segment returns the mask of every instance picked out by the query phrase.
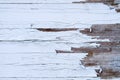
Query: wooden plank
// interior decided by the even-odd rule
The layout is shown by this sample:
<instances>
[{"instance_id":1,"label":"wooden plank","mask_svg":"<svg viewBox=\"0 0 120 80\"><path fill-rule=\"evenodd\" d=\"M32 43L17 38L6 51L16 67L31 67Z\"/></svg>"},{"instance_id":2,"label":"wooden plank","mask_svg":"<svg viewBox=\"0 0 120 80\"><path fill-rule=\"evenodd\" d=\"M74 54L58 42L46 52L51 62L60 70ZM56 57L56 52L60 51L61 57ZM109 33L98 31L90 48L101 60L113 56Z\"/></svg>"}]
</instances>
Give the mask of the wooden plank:
<instances>
[{"instance_id":1,"label":"wooden plank","mask_svg":"<svg viewBox=\"0 0 120 80\"><path fill-rule=\"evenodd\" d=\"M84 54L82 54L84 56L81 56L81 54L60 54L50 53L43 54L45 53L41 54L0 54L0 78L4 77L7 78L12 77L10 78L15 77L27 78L32 77L45 78L49 77L47 78L63 78L63 77L68 78L72 78L89 77L96 77L96 75L94 69L92 69L82 68L82 66L79 61L86 55ZM92 73L94 74L88 74L88 72ZM4 58L4 62L3 60Z\"/></svg>"}]
</instances>

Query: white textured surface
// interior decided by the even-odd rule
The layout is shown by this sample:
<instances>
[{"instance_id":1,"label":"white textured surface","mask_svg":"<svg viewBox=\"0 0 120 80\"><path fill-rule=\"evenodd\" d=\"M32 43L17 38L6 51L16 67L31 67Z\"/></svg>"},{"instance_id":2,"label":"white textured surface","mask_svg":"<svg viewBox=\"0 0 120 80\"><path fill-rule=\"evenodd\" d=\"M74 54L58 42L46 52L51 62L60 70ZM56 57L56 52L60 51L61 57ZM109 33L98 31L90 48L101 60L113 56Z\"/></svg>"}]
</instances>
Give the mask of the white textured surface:
<instances>
[{"instance_id":1,"label":"white textured surface","mask_svg":"<svg viewBox=\"0 0 120 80\"><path fill-rule=\"evenodd\" d=\"M103 4L71 4L73 0L0 0L0 80L89 80L101 80L98 78L96 78L96 74L93 68L86 68L82 66L80 60L86 56L86 54L81 54L83 53L77 54L56 54L55 51L56 49L65 50L70 50L71 47L78 46L76 47L85 46L99 46L96 44L91 44L85 43L83 42L92 41L96 41L96 39L90 39L92 38L85 35L83 35L77 30L78 31L58 32L41 32L35 29L36 28L47 28L45 27L54 28L63 28L76 27L82 29L86 27L90 27L93 24L97 24L97 23L101 24L106 23L119 23L120 19L119 18L120 14L117 14L114 10L110 10L109 7ZM3 3L17 3L15 4L1 4ZM41 3L39 4L28 4L30 3ZM26 4L22 4L23 3L28 3ZM80 0L75 0L78 1Z\"/></svg>"},{"instance_id":2,"label":"white textured surface","mask_svg":"<svg viewBox=\"0 0 120 80\"><path fill-rule=\"evenodd\" d=\"M0 3L72 3L74 1L86 1L84 0L0 0Z\"/></svg>"}]
</instances>

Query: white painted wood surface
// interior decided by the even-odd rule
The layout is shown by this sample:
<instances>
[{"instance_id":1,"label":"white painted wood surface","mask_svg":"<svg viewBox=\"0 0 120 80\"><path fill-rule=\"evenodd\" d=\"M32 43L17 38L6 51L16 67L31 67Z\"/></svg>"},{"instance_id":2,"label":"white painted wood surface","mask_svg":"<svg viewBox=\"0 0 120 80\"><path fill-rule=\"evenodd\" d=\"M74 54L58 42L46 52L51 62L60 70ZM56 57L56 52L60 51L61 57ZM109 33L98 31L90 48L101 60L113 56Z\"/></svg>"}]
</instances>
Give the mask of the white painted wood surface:
<instances>
[{"instance_id":1,"label":"white painted wood surface","mask_svg":"<svg viewBox=\"0 0 120 80\"><path fill-rule=\"evenodd\" d=\"M56 49L67 50L71 50L69 49L73 46L81 47L79 46L95 46L96 44L91 45L87 43L83 43L89 41L95 41L95 39L90 39L92 38L85 35L82 35L79 31L57 32L58 33L52 32L41 32L36 30L35 28L39 28L39 27L43 28L48 27L62 28L63 27L67 28L72 27L77 27L81 29L92 26L91 25L91 24L102 23L116 23L120 22L118 15L114 10L110 10L108 9L110 8L103 4L72 4L70 3L74 0L55 0L55 2L52 0L0 0L0 80L89 80L100 80L100 79L96 77L96 72L95 74L94 68L87 68L81 65L81 64L80 60L86 56L86 54L81 54L83 53L77 54L56 54L55 51ZM29 4L30 3L41 3L39 4ZM16 4L12 4L10 3L16 3ZM28 3L26 4L22 4L22 3ZM48 3L50 4L45 4Z\"/></svg>"}]
</instances>

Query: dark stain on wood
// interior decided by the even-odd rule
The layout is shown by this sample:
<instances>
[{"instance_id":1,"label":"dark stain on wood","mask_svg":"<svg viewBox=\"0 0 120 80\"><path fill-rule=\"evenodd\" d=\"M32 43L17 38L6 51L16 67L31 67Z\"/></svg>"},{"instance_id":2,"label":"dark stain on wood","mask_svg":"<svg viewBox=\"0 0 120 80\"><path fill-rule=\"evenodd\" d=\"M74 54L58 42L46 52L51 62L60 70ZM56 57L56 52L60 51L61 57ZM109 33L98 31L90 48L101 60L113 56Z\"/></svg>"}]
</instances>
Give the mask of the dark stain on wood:
<instances>
[{"instance_id":1,"label":"dark stain on wood","mask_svg":"<svg viewBox=\"0 0 120 80\"><path fill-rule=\"evenodd\" d=\"M68 31L74 31L79 29L77 28L36 28L37 30L45 32L55 32Z\"/></svg>"},{"instance_id":2,"label":"dark stain on wood","mask_svg":"<svg viewBox=\"0 0 120 80\"><path fill-rule=\"evenodd\" d=\"M56 50L56 53L74 53L72 51L62 50Z\"/></svg>"},{"instance_id":3,"label":"dark stain on wood","mask_svg":"<svg viewBox=\"0 0 120 80\"><path fill-rule=\"evenodd\" d=\"M103 47L94 48L88 47L83 47L77 48L73 47L70 49L74 52L81 52L85 53L83 52L91 54L96 53L107 52L111 52L113 50L111 48Z\"/></svg>"},{"instance_id":4,"label":"dark stain on wood","mask_svg":"<svg viewBox=\"0 0 120 80\"><path fill-rule=\"evenodd\" d=\"M83 1L75 1L71 3L103 3L108 4L115 5L114 0L87 0Z\"/></svg>"},{"instance_id":5,"label":"dark stain on wood","mask_svg":"<svg viewBox=\"0 0 120 80\"><path fill-rule=\"evenodd\" d=\"M120 8L114 10L118 11L116 12L120 12Z\"/></svg>"}]
</instances>

